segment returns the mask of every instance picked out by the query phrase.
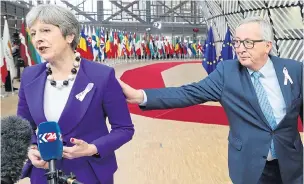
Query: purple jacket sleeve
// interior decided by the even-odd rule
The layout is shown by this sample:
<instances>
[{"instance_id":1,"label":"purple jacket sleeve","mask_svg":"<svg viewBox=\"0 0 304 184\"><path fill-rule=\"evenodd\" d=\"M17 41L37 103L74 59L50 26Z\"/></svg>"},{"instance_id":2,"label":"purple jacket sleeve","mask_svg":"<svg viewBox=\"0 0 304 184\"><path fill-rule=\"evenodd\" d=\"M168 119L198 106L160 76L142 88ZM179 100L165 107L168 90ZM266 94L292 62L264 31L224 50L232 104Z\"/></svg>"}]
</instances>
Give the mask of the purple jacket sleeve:
<instances>
[{"instance_id":1,"label":"purple jacket sleeve","mask_svg":"<svg viewBox=\"0 0 304 184\"><path fill-rule=\"evenodd\" d=\"M97 147L99 155L102 157L104 157L113 152L124 144L131 140L134 134L134 126L132 123L130 115L124 95L120 86L115 76L114 68L112 70L108 78L107 84L105 90L106 90L103 97L103 105L105 113L108 115L109 122L111 126L111 131L108 135L98 138L91 143Z\"/></svg>"},{"instance_id":2,"label":"purple jacket sleeve","mask_svg":"<svg viewBox=\"0 0 304 184\"><path fill-rule=\"evenodd\" d=\"M32 144L37 144L37 139L35 133L36 128L37 128L32 117L28 107L27 102L25 97L24 88L25 83L24 80L26 77L26 72L27 70L25 69L22 74L20 87L19 92L19 98L17 110L17 115L22 117L30 122L32 127L34 131L33 130L32 140Z\"/></svg>"}]
</instances>

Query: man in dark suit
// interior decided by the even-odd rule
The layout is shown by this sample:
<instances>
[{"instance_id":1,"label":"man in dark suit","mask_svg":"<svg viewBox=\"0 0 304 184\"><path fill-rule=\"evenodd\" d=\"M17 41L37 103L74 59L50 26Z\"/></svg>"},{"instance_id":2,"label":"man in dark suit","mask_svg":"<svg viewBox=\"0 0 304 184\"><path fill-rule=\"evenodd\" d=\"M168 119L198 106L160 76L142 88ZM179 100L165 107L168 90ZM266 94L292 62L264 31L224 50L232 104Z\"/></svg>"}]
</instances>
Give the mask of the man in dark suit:
<instances>
[{"instance_id":1,"label":"man in dark suit","mask_svg":"<svg viewBox=\"0 0 304 184\"><path fill-rule=\"evenodd\" d=\"M260 17L253 17L244 20L236 29L235 36L232 43L238 56L237 60L224 61L219 63L215 71L199 82L179 87L171 87L159 89L136 90L124 83L120 82L128 102L138 104L144 110L159 109L180 108L203 103L209 101L219 101L225 110L230 123L228 154L229 175L234 184L299 184L303 182L303 146L297 127L299 114L303 122L303 63L294 60L279 58L271 55L273 35L271 25Z\"/></svg>"}]
</instances>

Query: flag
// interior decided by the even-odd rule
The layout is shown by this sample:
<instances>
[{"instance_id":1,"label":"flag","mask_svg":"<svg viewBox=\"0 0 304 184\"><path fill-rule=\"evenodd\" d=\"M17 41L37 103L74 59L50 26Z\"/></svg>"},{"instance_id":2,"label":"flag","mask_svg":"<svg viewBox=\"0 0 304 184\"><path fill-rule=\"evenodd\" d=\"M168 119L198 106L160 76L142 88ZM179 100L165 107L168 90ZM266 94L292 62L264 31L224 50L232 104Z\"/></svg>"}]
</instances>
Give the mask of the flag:
<instances>
[{"instance_id":1,"label":"flag","mask_svg":"<svg viewBox=\"0 0 304 184\"><path fill-rule=\"evenodd\" d=\"M109 40L111 40L109 35L109 31L107 31L107 35L106 40L105 50L106 58L112 58L112 54L111 41Z\"/></svg>"},{"instance_id":2,"label":"flag","mask_svg":"<svg viewBox=\"0 0 304 184\"><path fill-rule=\"evenodd\" d=\"M12 54L12 47L10 39L9 29L7 19L5 19L4 22L3 36L2 40L4 56L7 66L7 70L10 71L11 80L13 80L13 78L17 76L17 70L15 66L14 61Z\"/></svg>"},{"instance_id":3,"label":"flag","mask_svg":"<svg viewBox=\"0 0 304 184\"><path fill-rule=\"evenodd\" d=\"M159 55L163 55L162 45L160 40L158 40L157 39L156 44L158 51Z\"/></svg>"},{"instance_id":4,"label":"flag","mask_svg":"<svg viewBox=\"0 0 304 184\"><path fill-rule=\"evenodd\" d=\"M24 62L26 66L31 66L32 64L31 58L29 54L28 47L26 41L27 43L27 33L25 27L24 21L22 18L21 31L19 34L20 40L21 40L20 49L20 55Z\"/></svg>"},{"instance_id":5,"label":"flag","mask_svg":"<svg viewBox=\"0 0 304 184\"><path fill-rule=\"evenodd\" d=\"M149 44L149 48L151 56L151 57L154 56L155 52L154 51L153 42L153 38L151 34L150 37Z\"/></svg>"},{"instance_id":6,"label":"flag","mask_svg":"<svg viewBox=\"0 0 304 184\"><path fill-rule=\"evenodd\" d=\"M1 56L0 54L1 58L0 57L1 61L0 59L1 74L1 79L4 84L6 82L6 78L8 74L7 67L4 55L2 44L0 44L0 48Z\"/></svg>"},{"instance_id":7,"label":"flag","mask_svg":"<svg viewBox=\"0 0 304 184\"><path fill-rule=\"evenodd\" d=\"M104 54L105 46L105 39L104 30L102 27L100 30L100 53L99 51L100 55L99 57L100 57L102 61L105 59L105 52Z\"/></svg>"},{"instance_id":8,"label":"flag","mask_svg":"<svg viewBox=\"0 0 304 184\"><path fill-rule=\"evenodd\" d=\"M203 64L204 67L208 74L215 70L217 64L216 57L216 52L214 40L213 35L212 27L210 27L208 34L208 35L205 46L207 48L204 51L204 55L202 64Z\"/></svg>"},{"instance_id":9,"label":"flag","mask_svg":"<svg viewBox=\"0 0 304 184\"><path fill-rule=\"evenodd\" d=\"M145 44L145 49L147 56L151 56L151 52L149 47L149 43L147 39L147 42Z\"/></svg>"},{"instance_id":10,"label":"flag","mask_svg":"<svg viewBox=\"0 0 304 184\"><path fill-rule=\"evenodd\" d=\"M175 44L175 50L176 54L179 54L180 50L180 46L178 42Z\"/></svg>"},{"instance_id":11,"label":"flag","mask_svg":"<svg viewBox=\"0 0 304 184\"><path fill-rule=\"evenodd\" d=\"M190 57L191 57L193 53L192 52L191 47L191 43L188 43L187 52L189 56Z\"/></svg>"},{"instance_id":12,"label":"flag","mask_svg":"<svg viewBox=\"0 0 304 184\"><path fill-rule=\"evenodd\" d=\"M99 60L99 56L100 48L99 50L100 44L99 36L99 32L98 27L95 31L95 27L93 27L92 38L92 44L94 61L98 61Z\"/></svg>"},{"instance_id":13,"label":"flag","mask_svg":"<svg viewBox=\"0 0 304 184\"><path fill-rule=\"evenodd\" d=\"M126 53L126 55L129 56L130 56L130 54L131 50L128 36L127 33L124 37L124 41L125 47L124 46Z\"/></svg>"},{"instance_id":14,"label":"flag","mask_svg":"<svg viewBox=\"0 0 304 184\"><path fill-rule=\"evenodd\" d=\"M164 43L165 47L165 52L167 56L170 52L169 51L169 44L167 40L167 38Z\"/></svg>"},{"instance_id":15,"label":"flag","mask_svg":"<svg viewBox=\"0 0 304 184\"><path fill-rule=\"evenodd\" d=\"M233 55L233 50L231 40L231 33L228 27L225 37L225 41L224 39L221 52L220 58L219 56L219 61L223 61L232 59L234 58Z\"/></svg>"},{"instance_id":16,"label":"flag","mask_svg":"<svg viewBox=\"0 0 304 184\"><path fill-rule=\"evenodd\" d=\"M197 52L197 50L196 43L192 43L190 49L191 47L191 51L194 56L196 56Z\"/></svg>"},{"instance_id":17,"label":"flag","mask_svg":"<svg viewBox=\"0 0 304 184\"><path fill-rule=\"evenodd\" d=\"M183 54L186 55L187 55L188 51L187 53L188 48L187 47L187 43L185 43L181 46L183 46Z\"/></svg>"},{"instance_id":18,"label":"flag","mask_svg":"<svg viewBox=\"0 0 304 184\"><path fill-rule=\"evenodd\" d=\"M119 46L119 41L120 43L119 38L118 32L119 31L115 30L111 33L113 33L113 51L112 49L114 58L116 58L121 54L118 54Z\"/></svg>"},{"instance_id":19,"label":"flag","mask_svg":"<svg viewBox=\"0 0 304 184\"><path fill-rule=\"evenodd\" d=\"M173 43L170 44L168 41L169 51L170 53L168 54L173 55L174 54L174 50Z\"/></svg>"},{"instance_id":20,"label":"flag","mask_svg":"<svg viewBox=\"0 0 304 184\"><path fill-rule=\"evenodd\" d=\"M87 54L89 55L87 55L89 60L94 61L93 49L92 44L92 36L91 27L89 26L85 28L85 32L87 47Z\"/></svg>"},{"instance_id":21,"label":"flag","mask_svg":"<svg viewBox=\"0 0 304 184\"><path fill-rule=\"evenodd\" d=\"M28 64L29 66L33 65L42 63L41 62L41 57L38 53L33 45L30 34L29 32L30 32L28 28L26 28L26 35L28 36L24 37L27 39L27 43L28 51L30 55L31 60L30 61Z\"/></svg>"},{"instance_id":22,"label":"flag","mask_svg":"<svg viewBox=\"0 0 304 184\"><path fill-rule=\"evenodd\" d=\"M136 44L136 48L135 46L136 53L139 57L141 54L141 46L140 39L140 35L137 34L136 37L136 42L135 40Z\"/></svg>"},{"instance_id":23,"label":"flag","mask_svg":"<svg viewBox=\"0 0 304 184\"><path fill-rule=\"evenodd\" d=\"M86 39L85 32L84 28L82 28L80 33L80 37L78 43L78 45L76 51L80 53L81 57L88 59L89 57L87 53L87 43Z\"/></svg>"},{"instance_id":24,"label":"flag","mask_svg":"<svg viewBox=\"0 0 304 184\"><path fill-rule=\"evenodd\" d=\"M198 52L202 54L203 52L203 48L200 42L200 40L197 46L197 50L200 51Z\"/></svg>"}]
</instances>

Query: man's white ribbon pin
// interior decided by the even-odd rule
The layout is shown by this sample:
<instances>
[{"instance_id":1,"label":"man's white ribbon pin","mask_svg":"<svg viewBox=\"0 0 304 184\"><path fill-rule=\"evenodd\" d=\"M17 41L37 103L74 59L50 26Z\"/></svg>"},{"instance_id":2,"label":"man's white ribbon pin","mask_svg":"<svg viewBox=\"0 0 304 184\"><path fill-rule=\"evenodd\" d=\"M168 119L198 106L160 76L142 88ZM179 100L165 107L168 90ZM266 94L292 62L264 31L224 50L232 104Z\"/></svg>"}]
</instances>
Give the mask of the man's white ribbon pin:
<instances>
[{"instance_id":1,"label":"man's white ribbon pin","mask_svg":"<svg viewBox=\"0 0 304 184\"><path fill-rule=\"evenodd\" d=\"M288 81L289 80L292 85L293 83L293 82L289 74L288 75L288 71L286 67L284 67L283 69L284 77L285 75L284 80L284 85L287 85Z\"/></svg>"}]
</instances>

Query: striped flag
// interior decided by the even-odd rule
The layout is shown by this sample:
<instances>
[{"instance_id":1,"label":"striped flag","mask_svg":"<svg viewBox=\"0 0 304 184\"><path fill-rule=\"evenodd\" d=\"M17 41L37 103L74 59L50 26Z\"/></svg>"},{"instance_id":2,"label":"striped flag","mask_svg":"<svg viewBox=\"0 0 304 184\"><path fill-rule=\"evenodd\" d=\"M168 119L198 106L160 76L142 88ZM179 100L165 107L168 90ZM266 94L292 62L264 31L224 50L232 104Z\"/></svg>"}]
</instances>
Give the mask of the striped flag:
<instances>
[{"instance_id":1,"label":"striped flag","mask_svg":"<svg viewBox=\"0 0 304 184\"><path fill-rule=\"evenodd\" d=\"M106 59L105 58L105 52L104 54L105 46L105 36L103 28L101 28L100 31L100 53L99 51L100 56L99 56L101 59L102 60Z\"/></svg>"},{"instance_id":2,"label":"striped flag","mask_svg":"<svg viewBox=\"0 0 304 184\"><path fill-rule=\"evenodd\" d=\"M20 55L21 57L25 63L25 65L31 66L32 65L31 58L28 51L28 47L26 41L27 43L27 34L25 28L24 20L22 18L21 31L19 35L21 41L20 48Z\"/></svg>"},{"instance_id":3,"label":"striped flag","mask_svg":"<svg viewBox=\"0 0 304 184\"><path fill-rule=\"evenodd\" d=\"M100 48L99 50L100 45L99 36L99 31L97 28L95 31L95 27L93 27L92 38L92 45L93 51L94 61L100 60L99 59L98 60L99 54Z\"/></svg>"},{"instance_id":4,"label":"striped flag","mask_svg":"<svg viewBox=\"0 0 304 184\"><path fill-rule=\"evenodd\" d=\"M93 50L92 43L92 35L91 28L89 25L87 28L86 26L85 32L87 44L87 49L88 59L92 61L94 60Z\"/></svg>"},{"instance_id":5,"label":"striped flag","mask_svg":"<svg viewBox=\"0 0 304 184\"><path fill-rule=\"evenodd\" d=\"M136 36L136 40L135 43L136 41L135 45L136 47L135 46L136 52L136 53L139 57L141 54L141 46L140 39L140 35L137 34Z\"/></svg>"},{"instance_id":6,"label":"striped flag","mask_svg":"<svg viewBox=\"0 0 304 184\"><path fill-rule=\"evenodd\" d=\"M44 61L38 53L32 43L31 37L29 33L29 29L27 27L26 31L27 37L27 44L28 50L30 54L31 61L31 65L39 64L43 62L44 62Z\"/></svg>"}]
</instances>

